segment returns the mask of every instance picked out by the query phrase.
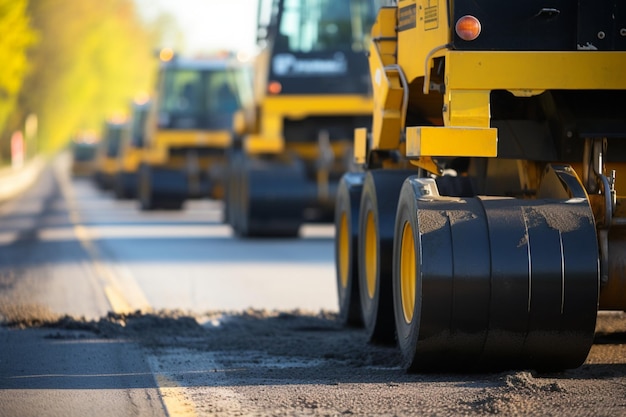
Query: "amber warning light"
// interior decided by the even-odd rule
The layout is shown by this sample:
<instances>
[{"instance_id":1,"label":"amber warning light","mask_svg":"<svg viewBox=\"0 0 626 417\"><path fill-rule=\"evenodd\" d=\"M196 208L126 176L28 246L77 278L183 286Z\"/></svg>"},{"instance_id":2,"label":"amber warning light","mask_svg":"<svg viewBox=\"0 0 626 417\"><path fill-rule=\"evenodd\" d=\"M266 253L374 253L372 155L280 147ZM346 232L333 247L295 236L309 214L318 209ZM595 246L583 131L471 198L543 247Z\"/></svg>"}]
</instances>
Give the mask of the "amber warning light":
<instances>
[{"instance_id":1,"label":"amber warning light","mask_svg":"<svg viewBox=\"0 0 626 417\"><path fill-rule=\"evenodd\" d=\"M481 32L481 25L479 20L475 16L467 15L460 18L457 22L455 28L456 33L462 40L469 41L475 40L479 36Z\"/></svg>"},{"instance_id":2,"label":"amber warning light","mask_svg":"<svg viewBox=\"0 0 626 417\"><path fill-rule=\"evenodd\" d=\"M268 92L271 94L279 94L282 90L282 86L279 82L275 81L273 81L269 83L268 88Z\"/></svg>"}]
</instances>

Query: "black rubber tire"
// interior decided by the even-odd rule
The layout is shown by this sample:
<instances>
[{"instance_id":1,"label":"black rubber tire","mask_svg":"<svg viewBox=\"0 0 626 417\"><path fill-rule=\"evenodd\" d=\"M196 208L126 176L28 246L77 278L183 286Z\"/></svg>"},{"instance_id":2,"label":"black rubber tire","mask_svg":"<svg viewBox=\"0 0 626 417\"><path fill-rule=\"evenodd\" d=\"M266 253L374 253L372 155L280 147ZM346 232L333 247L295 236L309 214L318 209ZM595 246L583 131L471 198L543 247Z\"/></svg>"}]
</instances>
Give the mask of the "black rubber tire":
<instances>
[{"instance_id":1,"label":"black rubber tire","mask_svg":"<svg viewBox=\"0 0 626 417\"><path fill-rule=\"evenodd\" d=\"M148 165L141 165L139 169L138 190L138 194L139 206L142 211L150 211L156 209L152 188L151 169Z\"/></svg>"},{"instance_id":2,"label":"black rubber tire","mask_svg":"<svg viewBox=\"0 0 626 417\"><path fill-rule=\"evenodd\" d=\"M344 325L359 327L363 326L361 311L358 277L358 258L357 251L358 243L359 209L365 173L345 173L340 180L336 198L335 213L335 255L336 279L339 307L338 321Z\"/></svg>"},{"instance_id":3,"label":"black rubber tire","mask_svg":"<svg viewBox=\"0 0 626 417\"><path fill-rule=\"evenodd\" d=\"M392 263L394 226L398 199L402 184L407 177L416 171L392 170L373 170L366 173L364 180L359 212L358 272L361 309L364 325L370 342L388 344L394 342L395 338L392 286ZM371 234L368 236L368 223Z\"/></svg>"},{"instance_id":4,"label":"black rubber tire","mask_svg":"<svg viewBox=\"0 0 626 417\"><path fill-rule=\"evenodd\" d=\"M405 367L410 371L531 369L544 370L559 370L578 367L584 362L593 341L599 287L598 250L593 215L582 186L578 187L561 172L558 184L575 186L567 194L576 198L567 200L549 199L525 200L498 197L448 198L421 192L423 181L413 178L406 181L401 191L395 228L393 289L396 332Z\"/></svg>"},{"instance_id":5,"label":"black rubber tire","mask_svg":"<svg viewBox=\"0 0 626 417\"><path fill-rule=\"evenodd\" d=\"M132 182L129 176L120 173L116 175L114 185L114 191L116 199L122 200L125 199L133 199L137 197L137 190L136 183Z\"/></svg>"}]
</instances>

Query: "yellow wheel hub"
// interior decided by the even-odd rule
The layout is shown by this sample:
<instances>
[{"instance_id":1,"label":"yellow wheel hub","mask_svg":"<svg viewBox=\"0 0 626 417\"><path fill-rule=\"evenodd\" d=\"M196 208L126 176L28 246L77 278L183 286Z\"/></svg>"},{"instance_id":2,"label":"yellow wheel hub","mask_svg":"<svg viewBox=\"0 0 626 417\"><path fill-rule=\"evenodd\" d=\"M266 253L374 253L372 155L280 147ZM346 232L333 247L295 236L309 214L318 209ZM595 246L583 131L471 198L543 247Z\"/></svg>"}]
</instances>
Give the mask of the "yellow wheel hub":
<instances>
[{"instance_id":1,"label":"yellow wheel hub","mask_svg":"<svg viewBox=\"0 0 626 417\"><path fill-rule=\"evenodd\" d=\"M400 284L402 308L405 320L407 324L411 323L415 306L416 272L416 267L415 246L412 227L409 222L405 222L402 234L400 260Z\"/></svg>"},{"instance_id":2,"label":"yellow wheel hub","mask_svg":"<svg viewBox=\"0 0 626 417\"><path fill-rule=\"evenodd\" d=\"M340 219L338 241L338 261L339 265L340 281L342 288L347 288L348 282L348 276L350 259L349 242L350 237L348 229L347 214L343 212Z\"/></svg>"},{"instance_id":3,"label":"yellow wheel hub","mask_svg":"<svg viewBox=\"0 0 626 417\"><path fill-rule=\"evenodd\" d=\"M373 299L376 291L377 271L377 263L378 259L377 248L377 233L375 225L373 213L370 210L367 214L365 233L365 271L368 293L370 299Z\"/></svg>"}]
</instances>

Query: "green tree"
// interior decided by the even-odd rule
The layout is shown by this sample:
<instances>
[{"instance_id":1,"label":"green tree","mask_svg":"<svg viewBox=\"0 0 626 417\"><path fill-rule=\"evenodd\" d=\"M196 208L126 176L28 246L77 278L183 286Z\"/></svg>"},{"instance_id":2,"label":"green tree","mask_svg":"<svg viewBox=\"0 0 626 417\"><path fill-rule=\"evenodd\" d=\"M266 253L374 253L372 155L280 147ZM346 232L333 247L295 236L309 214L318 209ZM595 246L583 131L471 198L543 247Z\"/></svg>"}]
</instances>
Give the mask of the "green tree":
<instances>
[{"instance_id":1,"label":"green tree","mask_svg":"<svg viewBox=\"0 0 626 417\"><path fill-rule=\"evenodd\" d=\"M29 69L26 51L36 43L37 35L31 26L27 10L27 0L0 0L0 130L0 134L4 130L8 119L14 110L23 81Z\"/></svg>"},{"instance_id":2,"label":"green tree","mask_svg":"<svg viewBox=\"0 0 626 417\"><path fill-rule=\"evenodd\" d=\"M155 38L138 17L132 0L35 0L30 3L29 9L35 27L41 34L41 41L31 55L33 70L21 92L20 113L22 118L31 113L38 116L40 145L42 150L54 151L64 146L79 129L99 129L104 119L114 113L124 112L133 96L139 92L147 91L152 82L154 63L152 51Z\"/></svg>"}]
</instances>

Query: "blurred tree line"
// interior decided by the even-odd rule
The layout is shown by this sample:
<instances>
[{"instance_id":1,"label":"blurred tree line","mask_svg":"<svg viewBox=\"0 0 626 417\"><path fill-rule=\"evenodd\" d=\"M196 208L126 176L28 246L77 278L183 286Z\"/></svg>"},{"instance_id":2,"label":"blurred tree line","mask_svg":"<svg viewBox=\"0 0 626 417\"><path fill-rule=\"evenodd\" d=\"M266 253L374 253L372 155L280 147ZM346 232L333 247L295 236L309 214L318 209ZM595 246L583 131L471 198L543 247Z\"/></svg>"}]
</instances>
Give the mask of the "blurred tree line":
<instances>
[{"instance_id":1,"label":"blurred tree line","mask_svg":"<svg viewBox=\"0 0 626 417\"><path fill-rule=\"evenodd\" d=\"M153 53L164 32L172 29L173 19L163 16L151 23L142 22L132 0L0 0L0 160L8 161L11 135L16 131L23 131L26 139L28 152L53 152L63 148L79 130L99 130L104 119L112 114L126 111L134 95L150 90L156 62Z\"/></svg>"}]
</instances>

